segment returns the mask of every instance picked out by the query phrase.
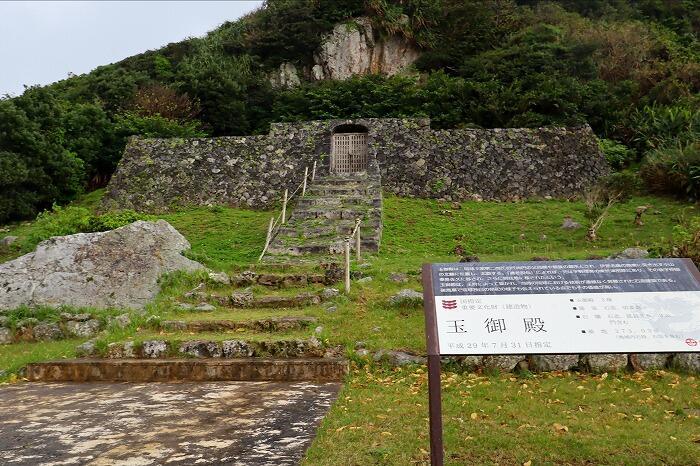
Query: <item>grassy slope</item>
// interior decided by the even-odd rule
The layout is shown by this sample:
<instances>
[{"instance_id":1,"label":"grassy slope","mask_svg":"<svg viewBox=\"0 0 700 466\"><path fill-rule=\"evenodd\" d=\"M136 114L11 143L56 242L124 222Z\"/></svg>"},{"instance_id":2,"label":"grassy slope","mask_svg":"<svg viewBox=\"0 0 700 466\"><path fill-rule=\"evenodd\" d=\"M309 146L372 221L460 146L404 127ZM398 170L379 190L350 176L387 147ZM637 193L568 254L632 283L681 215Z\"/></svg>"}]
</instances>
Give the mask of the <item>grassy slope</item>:
<instances>
[{"instance_id":1,"label":"grassy slope","mask_svg":"<svg viewBox=\"0 0 700 466\"><path fill-rule=\"evenodd\" d=\"M698 384L695 378L683 375L650 373L645 375L613 375L606 379L583 375L546 375L522 379L508 375L476 378L472 375L447 374L444 387L445 435L448 464L518 464L532 459L534 464L624 464L694 464L698 446L692 442L700 432ZM350 297L339 297L336 312L330 313L317 305L302 313L317 316L324 330L321 338L353 348L357 340L363 340L369 349L402 348L421 351L424 347L422 310L418 307L393 307L385 303L389 296L404 287L420 289L418 269L424 261L455 261L454 248L459 244L483 260L524 260L543 255L553 258L581 258L615 252L631 246L649 247L669 236L679 216L699 215L698 208L659 198L636 198L613 208L596 244L585 241L583 229L571 232L559 228L566 214L585 225L585 206L579 202L551 201L519 203L464 202L457 211L435 201L386 197L382 253L367 259L369 267L360 269L375 278L371 283L354 286ZM307 455L306 464L421 464L427 461L426 381L423 369L388 370L369 366L358 369L349 379L338 401L322 424L319 435ZM191 256L216 269L236 270L256 260L263 242L269 213L223 208L199 208L164 215L192 244ZM16 371L29 361L72 356L77 341L0 346L0 370ZM166 279L163 292L147 312L161 319L188 317L173 308L170 298L180 296L200 280L196 276ZM137 341L149 338L188 339L188 335L156 333L141 318L124 331L112 331L102 343L132 338ZM635 227L632 223L636 206L652 204L659 214L645 216L645 226ZM407 272L412 279L405 285L388 281L389 272ZM236 312L238 318L266 317L265 311ZM13 227L9 234L26 235L33 226L25 224ZM79 201L84 207L93 207L100 198L97 194ZM213 318L231 317L223 309L206 316ZM555 432L554 422L568 426L568 432ZM255 334L237 333L234 338L259 338ZM229 335L196 335L221 339ZM18 253L6 253L5 260Z\"/></svg>"}]
</instances>

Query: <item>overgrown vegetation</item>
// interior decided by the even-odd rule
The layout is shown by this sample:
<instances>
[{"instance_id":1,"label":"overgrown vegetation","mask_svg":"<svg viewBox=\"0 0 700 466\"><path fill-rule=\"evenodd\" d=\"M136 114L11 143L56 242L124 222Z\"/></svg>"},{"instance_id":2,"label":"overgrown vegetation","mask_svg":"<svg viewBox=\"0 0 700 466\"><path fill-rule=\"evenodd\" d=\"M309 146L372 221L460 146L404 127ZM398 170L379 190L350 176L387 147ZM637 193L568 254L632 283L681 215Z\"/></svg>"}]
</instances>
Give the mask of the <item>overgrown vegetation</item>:
<instances>
[{"instance_id":1,"label":"overgrown vegetation","mask_svg":"<svg viewBox=\"0 0 700 466\"><path fill-rule=\"evenodd\" d=\"M698 140L700 123L699 0L677 2L601 0L565 0L545 2L533 0L351 0L332 2L309 0L268 0L264 7L234 22L227 22L203 38L188 39L46 87L27 89L20 97L0 99L0 222L31 217L55 203L64 204L83 190L103 186L116 167L127 137L132 135L174 137L265 133L270 122L318 118L429 116L435 128L526 126L589 123L598 135L618 144L603 146L614 168L635 165L651 150L672 151ZM304 83L294 90L275 90L269 85L268 74L285 61L308 67L323 37L336 24L363 15L370 16L380 35L401 34L424 50L416 66L417 75L360 77L341 82ZM697 198L697 192L672 183L677 174L648 181L653 189ZM693 173L697 170L697 160L684 158Z\"/></svg>"}]
</instances>

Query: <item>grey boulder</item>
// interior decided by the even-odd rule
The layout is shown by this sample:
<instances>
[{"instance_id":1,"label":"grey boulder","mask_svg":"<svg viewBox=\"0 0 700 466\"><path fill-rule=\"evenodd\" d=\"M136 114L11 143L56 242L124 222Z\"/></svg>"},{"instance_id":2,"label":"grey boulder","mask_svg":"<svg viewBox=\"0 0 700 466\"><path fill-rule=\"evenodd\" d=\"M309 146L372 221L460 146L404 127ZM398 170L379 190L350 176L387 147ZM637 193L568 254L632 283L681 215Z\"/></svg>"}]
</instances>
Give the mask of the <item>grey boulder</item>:
<instances>
[{"instance_id":1,"label":"grey boulder","mask_svg":"<svg viewBox=\"0 0 700 466\"><path fill-rule=\"evenodd\" d=\"M393 305L404 305L419 304L423 302L423 294L414 290L410 289L404 289L389 298L389 303Z\"/></svg>"},{"instance_id":2,"label":"grey boulder","mask_svg":"<svg viewBox=\"0 0 700 466\"><path fill-rule=\"evenodd\" d=\"M181 253L191 247L186 239L164 220L154 222L140 221L106 232L78 234L51 238L40 243L35 251L0 265L0 284L4 291L0 296L0 309L13 309L21 305L36 306L55 306L68 305L76 307L119 308L141 309L156 296L160 289L158 279L162 274L178 270L193 271L204 267L200 264L185 257Z\"/></svg>"},{"instance_id":3,"label":"grey boulder","mask_svg":"<svg viewBox=\"0 0 700 466\"><path fill-rule=\"evenodd\" d=\"M400 351L384 350L379 350L374 355L374 360L380 362L386 362L393 366L401 366L413 364L427 364L427 358Z\"/></svg>"}]
</instances>

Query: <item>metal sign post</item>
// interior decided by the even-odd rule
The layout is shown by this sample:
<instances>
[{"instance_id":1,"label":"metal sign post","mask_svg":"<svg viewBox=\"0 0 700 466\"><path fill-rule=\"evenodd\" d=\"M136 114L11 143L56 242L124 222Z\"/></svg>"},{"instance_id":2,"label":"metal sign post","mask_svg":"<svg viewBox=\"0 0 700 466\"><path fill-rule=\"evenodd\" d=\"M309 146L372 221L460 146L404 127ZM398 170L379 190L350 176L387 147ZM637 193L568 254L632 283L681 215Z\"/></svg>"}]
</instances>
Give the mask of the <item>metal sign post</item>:
<instances>
[{"instance_id":1,"label":"metal sign post","mask_svg":"<svg viewBox=\"0 0 700 466\"><path fill-rule=\"evenodd\" d=\"M639 260L515 262L427 264L423 265L423 278L428 370L431 465L443 465L444 454L442 434L440 371L440 355L463 355L641 353L663 353L698 352L700 348L700 274L690 259L645 259Z\"/></svg>"}]
</instances>

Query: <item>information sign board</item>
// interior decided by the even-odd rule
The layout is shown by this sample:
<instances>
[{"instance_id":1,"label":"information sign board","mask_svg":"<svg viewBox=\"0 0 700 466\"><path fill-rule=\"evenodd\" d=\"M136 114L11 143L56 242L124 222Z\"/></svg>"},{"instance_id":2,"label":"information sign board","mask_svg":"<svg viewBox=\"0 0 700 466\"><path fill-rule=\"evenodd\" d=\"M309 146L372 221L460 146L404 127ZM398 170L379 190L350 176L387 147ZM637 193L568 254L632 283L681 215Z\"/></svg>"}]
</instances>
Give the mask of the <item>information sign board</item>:
<instances>
[{"instance_id":1,"label":"information sign board","mask_svg":"<svg viewBox=\"0 0 700 466\"><path fill-rule=\"evenodd\" d=\"M696 352L700 350L700 272L689 259L645 259L641 260L561 261L424 264L423 279L428 365L431 459L431 465L443 465L443 456L440 381L440 355L471 355Z\"/></svg>"},{"instance_id":2,"label":"information sign board","mask_svg":"<svg viewBox=\"0 0 700 466\"><path fill-rule=\"evenodd\" d=\"M645 260L508 262L433 264L431 270L439 354L532 354L663 352L696 351L700 335L700 281L693 275L698 272L691 261L682 259L651 259Z\"/></svg>"}]
</instances>

